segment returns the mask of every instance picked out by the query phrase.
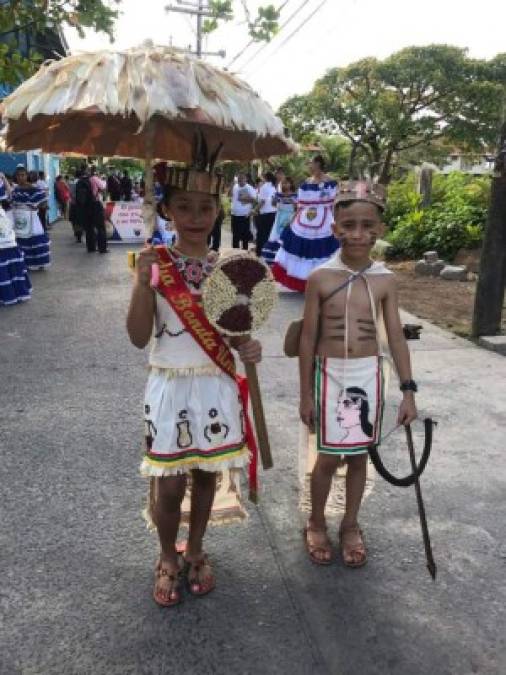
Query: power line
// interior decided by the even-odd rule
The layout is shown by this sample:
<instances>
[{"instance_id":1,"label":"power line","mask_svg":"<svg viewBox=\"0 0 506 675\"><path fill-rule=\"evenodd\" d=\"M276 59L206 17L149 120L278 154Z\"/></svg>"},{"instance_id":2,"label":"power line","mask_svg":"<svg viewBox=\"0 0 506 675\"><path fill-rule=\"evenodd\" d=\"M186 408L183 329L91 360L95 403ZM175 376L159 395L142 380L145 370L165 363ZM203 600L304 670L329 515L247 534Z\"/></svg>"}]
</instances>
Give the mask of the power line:
<instances>
[{"instance_id":1,"label":"power line","mask_svg":"<svg viewBox=\"0 0 506 675\"><path fill-rule=\"evenodd\" d=\"M298 25L296 29L279 45L277 47L268 57L268 58L261 62L260 66L258 66L258 69L261 69L269 59L273 56L293 38L313 17L323 6L328 0L322 0L318 6L304 19L302 23Z\"/></svg>"},{"instance_id":2,"label":"power line","mask_svg":"<svg viewBox=\"0 0 506 675\"><path fill-rule=\"evenodd\" d=\"M226 67L228 69L256 42L254 39L251 39L234 57ZM280 26L278 34L283 30L303 7L310 0L305 0L299 8ZM254 58L270 43L268 42L260 47L251 58L250 60ZM278 10L280 13L283 9L291 0L285 0L279 8ZM246 62L249 63L250 61Z\"/></svg>"}]
</instances>

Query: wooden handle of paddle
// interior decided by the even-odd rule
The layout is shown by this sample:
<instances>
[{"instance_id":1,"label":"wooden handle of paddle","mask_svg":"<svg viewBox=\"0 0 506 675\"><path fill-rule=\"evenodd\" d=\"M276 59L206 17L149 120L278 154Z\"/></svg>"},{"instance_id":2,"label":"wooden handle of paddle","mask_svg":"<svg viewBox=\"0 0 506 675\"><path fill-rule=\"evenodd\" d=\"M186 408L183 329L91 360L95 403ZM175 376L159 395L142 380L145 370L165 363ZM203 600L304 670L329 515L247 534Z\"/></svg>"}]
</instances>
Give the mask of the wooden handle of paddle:
<instances>
[{"instance_id":1,"label":"wooden handle of paddle","mask_svg":"<svg viewBox=\"0 0 506 675\"><path fill-rule=\"evenodd\" d=\"M273 467L273 462L268 435L266 424L258 377L256 366L254 363L245 363L245 370L248 382L250 394L250 398L253 412L258 443L263 469L266 470Z\"/></svg>"}]
</instances>

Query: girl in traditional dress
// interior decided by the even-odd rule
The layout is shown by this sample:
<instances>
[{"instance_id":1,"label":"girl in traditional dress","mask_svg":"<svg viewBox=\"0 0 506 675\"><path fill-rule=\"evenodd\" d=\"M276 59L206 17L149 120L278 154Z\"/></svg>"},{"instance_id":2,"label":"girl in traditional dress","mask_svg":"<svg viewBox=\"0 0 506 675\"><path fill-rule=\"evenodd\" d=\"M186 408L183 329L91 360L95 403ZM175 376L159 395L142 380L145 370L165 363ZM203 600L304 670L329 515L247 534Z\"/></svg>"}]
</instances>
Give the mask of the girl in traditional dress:
<instances>
[{"instance_id":1,"label":"girl in traditional dress","mask_svg":"<svg viewBox=\"0 0 506 675\"><path fill-rule=\"evenodd\" d=\"M23 251L27 267L31 270L42 270L50 266L50 246L48 237L44 230L38 214L39 208L47 203L47 196L45 191L30 183L26 169L20 165L16 170L14 178L16 184L11 195L12 211L8 212L12 217L16 238L19 248Z\"/></svg>"},{"instance_id":2,"label":"girl in traditional dress","mask_svg":"<svg viewBox=\"0 0 506 675\"><path fill-rule=\"evenodd\" d=\"M265 244L262 250L262 256L268 265L272 265L276 254L280 247L281 236L284 230L291 222L295 213L297 198L294 181L289 177L283 177L280 186L280 190L276 195L277 210L275 219L269 239Z\"/></svg>"},{"instance_id":3,"label":"girl in traditional dress","mask_svg":"<svg viewBox=\"0 0 506 675\"><path fill-rule=\"evenodd\" d=\"M11 305L28 300L31 298L31 284L22 252L17 245L11 220L5 213L0 205L0 306Z\"/></svg>"},{"instance_id":4,"label":"girl in traditional dress","mask_svg":"<svg viewBox=\"0 0 506 675\"><path fill-rule=\"evenodd\" d=\"M8 210L10 207L9 200L12 189L8 180L4 174L0 172L0 205L4 210Z\"/></svg>"},{"instance_id":5,"label":"girl in traditional dress","mask_svg":"<svg viewBox=\"0 0 506 675\"><path fill-rule=\"evenodd\" d=\"M296 215L289 227L286 227L281 235L281 246L276 255L272 269L275 279L286 288L293 291L304 292L308 276L316 268L330 259L336 251L339 245L332 233L332 226L334 221L333 210L334 201L337 193L337 182L325 173L325 164L322 156L318 155L311 161L311 170L312 176L299 187Z\"/></svg>"},{"instance_id":6,"label":"girl in traditional dress","mask_svg":"<svg viewBox=\"0 0 506 675\"><path fill-rule=\"evenodd\" d=\"M139 255L127 326L132 344L143 349L151 339L150 370L145 396L144 413L146 445L140 473L151 478L151 515L159 535L161 551L155 573L154 600L165 608L181 602L180 575L186 565L190 593L199 596L209 593L216 586L213 571L203 547L203 539L215 496L218 471L223 473L222 482L229 481L230 470L246 467L250 458L245 441L244 416L236 380L224 366L223 354L229 354L226 361L233 364L233 359L227 346L206 320L199 304L202 284L213 268L217 258L216 253L209 253L207 243L218 213L219 180L208 172L175 168L166 181L171 188L166 195L166 208L178 234L175 246L146 247ZM176 544L184 495L191 480L191 504L188 541L183 561ZM242 361L256 363L261 359L261 346L256 340L250 340L236 348ZM159 264L160 270L155 292L152 287L152 264Z\"/></svg>"}]
</instances>

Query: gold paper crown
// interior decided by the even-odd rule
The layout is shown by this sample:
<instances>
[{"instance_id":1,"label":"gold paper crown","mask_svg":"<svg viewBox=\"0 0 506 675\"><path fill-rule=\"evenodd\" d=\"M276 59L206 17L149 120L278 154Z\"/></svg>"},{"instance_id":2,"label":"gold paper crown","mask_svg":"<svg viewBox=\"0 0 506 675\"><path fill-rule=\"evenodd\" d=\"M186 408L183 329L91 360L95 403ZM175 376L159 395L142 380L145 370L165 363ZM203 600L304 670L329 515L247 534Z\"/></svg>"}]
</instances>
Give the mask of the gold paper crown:
<instances>
[{"instance_id":1,"label":"gold paper crown","mask_svg":"<svg viewBox=\"0 0 506 675\"><path fill-rule=\"evenodd\" d=\"M367 181L344 181L340 183L339 190L336 199L336 206L340 204L355 201L364 201L374 204L383 211L386 206L386 189L384 185Z\"/></svg>"},{"instance_id":2,"label":"gold paper crown","mask_svg":"<svg viewBox=\"0 0 506 675\"><path fill-rule=\"evenodd\" d=\"M187 167L175 166L167 167L166 179L165 183L171 187L186 191L191 191L202 192L213 195L220 195L223 183L223 176L215 171L215 165L224 144L220 143L216 149L210 154L204 134L200 130L195 134L192 155L192 163Z\"/></svg>"}]
</instances>

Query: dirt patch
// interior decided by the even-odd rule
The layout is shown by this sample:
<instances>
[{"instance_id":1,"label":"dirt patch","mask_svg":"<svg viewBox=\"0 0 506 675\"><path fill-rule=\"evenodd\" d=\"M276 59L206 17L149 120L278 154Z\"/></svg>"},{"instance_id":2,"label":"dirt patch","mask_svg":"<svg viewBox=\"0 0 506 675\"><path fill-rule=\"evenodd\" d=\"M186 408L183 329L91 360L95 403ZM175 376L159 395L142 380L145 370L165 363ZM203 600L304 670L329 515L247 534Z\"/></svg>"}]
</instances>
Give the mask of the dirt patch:
<instances>
[{"instance_id":1,"label":"dirt patch","mask_svg":"<svg viewBox=\"0 0 506 675\"><path fill-rule=\"evenodd\" d=\"M388 263L388 265L395 273L398 281L400 306L405 310L463 337L469 337L471 332L476 282L469 282L447 281L439 278L423 277L416 277L414 273L414 262ZM506 307L503 313L503 332L506 332Z\"/></svg>"}]
</instances>

